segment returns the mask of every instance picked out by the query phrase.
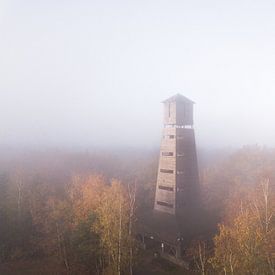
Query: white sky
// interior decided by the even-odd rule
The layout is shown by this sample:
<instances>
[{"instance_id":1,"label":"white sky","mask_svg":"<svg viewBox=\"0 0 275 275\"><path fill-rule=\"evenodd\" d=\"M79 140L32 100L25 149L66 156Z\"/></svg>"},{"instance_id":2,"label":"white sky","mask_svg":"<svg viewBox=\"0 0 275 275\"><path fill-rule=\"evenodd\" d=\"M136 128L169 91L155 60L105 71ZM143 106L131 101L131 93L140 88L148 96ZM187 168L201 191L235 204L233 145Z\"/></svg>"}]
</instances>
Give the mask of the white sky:
<instances>
[{"instance_id":1,"label":"white sky","mask_svg":"<svg viewBox=\"0 0 275 275\"><path fill-rule=\"evenodd\" d=\"M96 1L28 0L0 0L0 144L16 145L78 146L85 147L98 145L107 146L117 145L158 146L160 140L162 123L162 108L161 101L179 92L195 101L195 127L198 146L238 146L257 143L262 145L275 146L275 1L270 0L206 1L160 1L100 0Z\"/></svg>"}]
</instances>

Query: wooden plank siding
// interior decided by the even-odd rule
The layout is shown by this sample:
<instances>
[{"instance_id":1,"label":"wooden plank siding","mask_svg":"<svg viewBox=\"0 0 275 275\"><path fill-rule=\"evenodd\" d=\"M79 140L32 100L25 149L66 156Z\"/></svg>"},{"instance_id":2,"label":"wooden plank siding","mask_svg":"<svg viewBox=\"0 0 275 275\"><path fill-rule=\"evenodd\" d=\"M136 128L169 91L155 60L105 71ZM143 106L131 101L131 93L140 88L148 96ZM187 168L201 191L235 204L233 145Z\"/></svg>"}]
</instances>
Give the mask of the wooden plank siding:
<instances>
[{"instance_id":1,"label":"wooden plank siding","mask_svg":"<svg viewBox=\"0 0 275 275\"><path fill-rule=\"evenodd\" d=\"M198 169L196 151L195 136L193 128L193 102L184 98L179 95L177 95L164 102L164 125L160 149L158 174L156 187L154 208L155 210L171 214L176 216L182 212L183 212L186 205L191 203L195 195L198 183Z\"/></svg>"}]
</instances>

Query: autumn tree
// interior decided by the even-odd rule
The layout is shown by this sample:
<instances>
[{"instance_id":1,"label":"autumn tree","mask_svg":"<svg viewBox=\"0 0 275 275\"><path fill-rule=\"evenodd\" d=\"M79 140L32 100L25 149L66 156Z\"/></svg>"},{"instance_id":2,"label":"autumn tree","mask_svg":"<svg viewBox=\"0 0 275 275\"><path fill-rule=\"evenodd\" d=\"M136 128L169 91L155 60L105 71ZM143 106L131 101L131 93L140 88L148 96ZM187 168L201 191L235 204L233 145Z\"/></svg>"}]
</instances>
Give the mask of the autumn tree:
<instances>
[{"instance_id":1,"label":"autumn tree","mask_svg":"<svg viewBox=\"0 0 275 275\"><path fill-rule=\"evenodd\" d=\"M108 272L111 274L118 274L129 273L128 268L132 261L133 245L134 245L132 228L133 224L133 202L134 204L133 198L129 198L129 195L126 190L119 181L113 180L110 187L105 191L101 197L101 201L96 210L97 217L97 221L94 228L98 235L99 233L101 245L103 249L108 266Z\"/></svg>"},{"instance_id":2,"label":"autumn tree","mask_svg":"<svg viewBox=\"0 0 275 275\"><path fill-rule=\"evenodd\" d=\"M209 261L210 255L210 251L208 247L207 242L202 240L193 240L186 252L186 257L190 258L190 262L193 262L193 269L202 275L211 274L209 265L210 267Z\"/></svg>"},{"instance_id":3,"label":"autumn tree","mask_svg":"<svg viewBox=\"0 0 275 275\"><path fill-rule=\"evenodd\" d=\"M49 225L49 232L54 239L55 251L66 269L67 274L70 274L71 267L69 253L69 242L71 230L70 226L72 222L72 218L69 205L67 200L61 200L53 197L49 199L47 204L48 210L47 222Z\"/></svg>"},{"instance_id":4,"label":"autumn tree","mask_svg":"<svg viewBox=\"0 0 275 275\"><path fill-rule=\"evenodd\" d=\"M100 238L98 233L93 229L97 218L96 209L101 202L101 198L107 187L108 187L103 176L99 175L80 176L76 174L73 178L69 188L69 193L72 215L72 243L74 255L76 262L85 266L88 271L98 274L102 271L104 264L102 249L100 245Z\"/></svg>"},{"instance_id":5,"label":"autumn tree","mask_svg":"<svg viewBox=\"0 0 275 275\"><path fill-rule=\"evenodd\" d=\"M87 220L92 212L93 214L100 203L101 197L107 186L106 182L103 176L95 174L96 175L90 175L86 177L78 175L73 176L71 184L69 186L68 190L73 213L74 221L75 225L81 221Z\"/></svg>"},{"instance_id":6,"label":"autumn tree","mask_svg":"<svg viewBox=\"0 0 275 275\"><path fill-rule=\"evenodd\" d=\"M135 249L134 233L135 223L136 201L136 184L124 186L118 180L113 180L110 186L101 175L91 175L87 177L75 176L69 188L70 201L72 206L73 228L73 237L72 242L77 253L77 259L80 255L85 262L90 258L90 263L98 273L102 270L116 274L121 274L125 272L132 275L132 268L134 263Z\"/></svg>"},{"instance_id":7,"label":"autumn tree","mask_svg":"<svg viewBox=\"0 0 275 275\"><path fill-rule=\"evenodd\" d=\"M275 245L274 216L274 190L271 190L269 181L265 179L256 190L249 195L244 204L241 200L235 205L240 207L236 214L228 224L223 224L219 225L219 232L214 239L215 248L214 255L211 262L216 272L223 274L274 274L274 250Z\"/></svg>"}]
</instances>

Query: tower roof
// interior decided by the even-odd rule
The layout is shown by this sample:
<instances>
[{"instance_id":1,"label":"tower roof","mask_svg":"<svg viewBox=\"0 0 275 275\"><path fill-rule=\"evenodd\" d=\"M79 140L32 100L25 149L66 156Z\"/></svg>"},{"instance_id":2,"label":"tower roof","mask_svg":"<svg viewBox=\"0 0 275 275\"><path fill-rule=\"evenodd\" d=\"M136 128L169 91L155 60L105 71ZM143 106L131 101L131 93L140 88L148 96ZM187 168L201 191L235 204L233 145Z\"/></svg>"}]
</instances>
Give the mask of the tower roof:
<instances>
[{"instance_id":1,"label":"tower roof","mask_svg":"<svg viewBox=\"0 0 275 275\"><path fill-rule=\"evenodd\" d=\"M178 94L175 95L163 101L163 103L172 102L184 102L194 104L194 102L186 97L178 93Z\"/></svg>"}]
</instances>

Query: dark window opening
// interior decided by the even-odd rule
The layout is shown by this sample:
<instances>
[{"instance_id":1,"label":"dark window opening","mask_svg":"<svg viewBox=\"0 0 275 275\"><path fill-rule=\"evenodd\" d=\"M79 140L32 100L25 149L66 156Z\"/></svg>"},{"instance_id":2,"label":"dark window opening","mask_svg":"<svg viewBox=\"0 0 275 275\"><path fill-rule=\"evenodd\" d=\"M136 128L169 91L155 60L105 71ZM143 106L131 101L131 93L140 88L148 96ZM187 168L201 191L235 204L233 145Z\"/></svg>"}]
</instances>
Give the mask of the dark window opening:
<instances>
[{"instance_id":1,"label":"dark window opening","mask_svg":"<svg viewBox=\"0 0 275 275\"><path fill-rule=\"evenodd\" d=\"M160 184L159 189L169 191L173 191L174 190L173 187L163 186L161 185Z\"/></svg>"},{"instance_id":2,"label":"dark window opening","mask_svg":"<svg viewBox=\"0 0 275 275\"><path fill-rule=\"evenodd\" d=\"M173 152L162 152L162 156L173 156Z\"/></svg>"},{"instance_id":3,"label":"dark window opening","mask_svg":"<svg viewBox=\"0 0 275 275\"><path fill-rule=\"evenodd\" d=\"M165 138L170 139L174 139L175 137L175 135L163 135L163 139L167 139Z\"/></svg>"},{"instance_id":4,"label":"dark window opening","mask_svg":"<svg viewBox=\"0 0 275 275\"><path fill-rule=\"evenodd\" d=\"M165 203L167 202L157 201L157 204L163 206L171 208L173 208L173 204Z\"/></svg>"},{"instance_id":5,"label":"dark window opening","mask_svg":"<svg viewBox=\"0 0 275 275\"><path fill-rule=\"evenodd\" d=\"M170 103L168 103L168 113L170 119Z\"/></svg>"},{"instance_id":6,"label":"dark window opening","mask_svg":"<svg viewBox=\"0 0 275 275\"><path fill-rule=\"evenodd\" d=\"M164 173L168 173L172 174L174 171L169 169L160 169L160 172Z\"/></svg>"}]
</instances>

